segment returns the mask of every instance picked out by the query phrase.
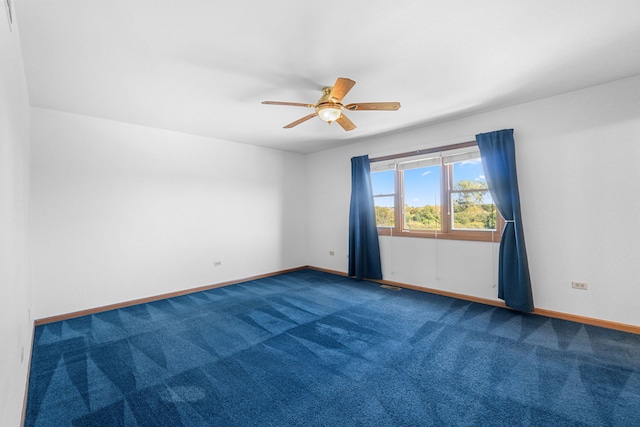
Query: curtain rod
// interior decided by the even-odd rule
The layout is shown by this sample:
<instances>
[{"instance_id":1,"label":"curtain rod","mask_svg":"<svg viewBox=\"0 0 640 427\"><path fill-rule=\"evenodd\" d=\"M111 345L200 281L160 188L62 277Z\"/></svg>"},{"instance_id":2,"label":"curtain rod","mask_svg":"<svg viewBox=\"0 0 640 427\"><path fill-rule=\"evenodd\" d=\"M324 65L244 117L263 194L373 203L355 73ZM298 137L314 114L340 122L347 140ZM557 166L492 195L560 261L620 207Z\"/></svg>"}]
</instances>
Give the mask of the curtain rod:
<instances>
[{"instance_id":1,"label":"curtain rod","mask_svg":"<svg viewBox=\"0 0 640 427\"><path fill-rule=\"evenodd\" d=\"M467 147L476 146L478 142L474 141L470 141L468 142L458 143L450 145L432 148L424 149L390 155L382 156L374 158L370 158L369 161L370 163L397 159L406 157L433 153Z\"/></svg>"}]
</instances>

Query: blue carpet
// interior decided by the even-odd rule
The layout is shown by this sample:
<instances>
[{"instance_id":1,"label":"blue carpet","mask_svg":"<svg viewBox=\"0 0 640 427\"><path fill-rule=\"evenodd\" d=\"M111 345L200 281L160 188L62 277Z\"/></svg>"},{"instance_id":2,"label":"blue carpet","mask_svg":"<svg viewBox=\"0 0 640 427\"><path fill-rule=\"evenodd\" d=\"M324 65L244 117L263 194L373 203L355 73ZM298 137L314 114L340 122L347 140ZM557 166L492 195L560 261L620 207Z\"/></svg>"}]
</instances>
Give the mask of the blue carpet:
<instances>
[{"instance_id":1,"label":"blue carpet","mask_svg":"<svg viewBox=\"0 0 640 427\"><path fill-rule=\"evenodd\" d=\"M640 336L408 290L394 292L375 285L309 269L40 326L35 329L25 426L35 426L363 426L640 426Z\"/></svg>"}]
</instances>

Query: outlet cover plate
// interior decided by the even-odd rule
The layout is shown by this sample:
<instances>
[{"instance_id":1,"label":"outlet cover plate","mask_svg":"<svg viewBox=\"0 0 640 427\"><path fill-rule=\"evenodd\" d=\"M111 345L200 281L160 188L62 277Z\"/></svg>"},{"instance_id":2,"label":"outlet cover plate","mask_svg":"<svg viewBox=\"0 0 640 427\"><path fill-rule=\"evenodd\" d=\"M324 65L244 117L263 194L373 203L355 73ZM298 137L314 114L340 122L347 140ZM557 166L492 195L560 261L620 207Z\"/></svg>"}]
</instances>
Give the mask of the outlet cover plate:
<instances>
[{"instance_id":1,"label":"outlet cover plate","mask_svg":"<svg viewBox=\"0 0 640 427\"><path fill-rule=\"evenodd\" d=\"M577 289L584 290L588 290L588 284L585 282L576 281L572 281L572 288Z\"/></svg>"}]
</instances>

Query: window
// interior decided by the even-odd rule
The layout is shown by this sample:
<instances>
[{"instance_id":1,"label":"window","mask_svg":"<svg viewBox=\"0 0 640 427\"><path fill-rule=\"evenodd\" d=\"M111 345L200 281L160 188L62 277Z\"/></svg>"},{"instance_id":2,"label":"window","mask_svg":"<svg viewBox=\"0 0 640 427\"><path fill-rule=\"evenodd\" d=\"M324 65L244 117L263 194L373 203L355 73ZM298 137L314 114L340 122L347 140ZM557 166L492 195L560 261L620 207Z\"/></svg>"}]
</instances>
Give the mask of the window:
<instances>
[{"instance_id":1,"label":"window","mask_svg":"<svg viewBox=\"0 0 640 427\"><path fill-rule=\"evenodd\" d=\"M417 237L491 241L499 241L503 222L490 195L482 166L480 154L475 142L461 144L384 157L371 160L371 173L377 224L380 235L393 235Z\"/></svg>"}]
</instances>

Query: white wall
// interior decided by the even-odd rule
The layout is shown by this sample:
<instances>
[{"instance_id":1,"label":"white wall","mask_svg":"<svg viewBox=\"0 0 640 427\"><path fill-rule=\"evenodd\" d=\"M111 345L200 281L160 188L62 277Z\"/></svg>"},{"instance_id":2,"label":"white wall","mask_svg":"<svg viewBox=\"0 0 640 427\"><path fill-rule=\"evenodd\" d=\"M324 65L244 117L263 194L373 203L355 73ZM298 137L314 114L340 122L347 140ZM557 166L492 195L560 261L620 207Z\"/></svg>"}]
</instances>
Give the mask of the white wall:
<instances>
[{"instance_id":1,"label":"white wall","mask_svg":"<svg viewBox=\"0 0 640 427\"><path fill-rule=\"evenodd\" d=\"M28 269L28 243L29 135L29 110L27 89L24 75L17 23L13 24L13 32L9 32L8 23L3 10L0 14L0 198L0 287L2 294L0 301L0 426L16 426L20 424L32 333L31 298Z\"/></svg>"},{"instance_id":2,"label":"white wall","mask_svg":"<svg viewBox=\"0 0 640 427\"><path fill-rule=\"evenodd\" d=\"M33 277L36 302L35 318L41 318L300 266L306 264L306 208L304 170L304 156L218 140L42 109L34 108L32 112L32 209ZM222 265L214 268L214 261L220 261Z\"/></svg>"},{"instance_id":3,"label":"white wall","mask_svg":"<svg viewBox=\"0 0 640 427\"><path fill-rule=\"evenodd\" d=\"M535 304L540 308L640 326L640 263L637 259L640 253L640 200L634 189L640 178L640 76L513 107L370 140L308 156L309 265L343 271L347 270L348 211L350 191L350 158L357 155L379 155L472 140L475 134L506 128L515 128L517 164L526 238ZM384 278L391 280L487 298L495 298L495 244L382 237L381 244ZM589 291L573 290L571 280L588 281ZM460 260L473 260L470 266L461 264ZM336 251L335 257L327 255L330 250Z\"/></svg>"}]
</instances>

